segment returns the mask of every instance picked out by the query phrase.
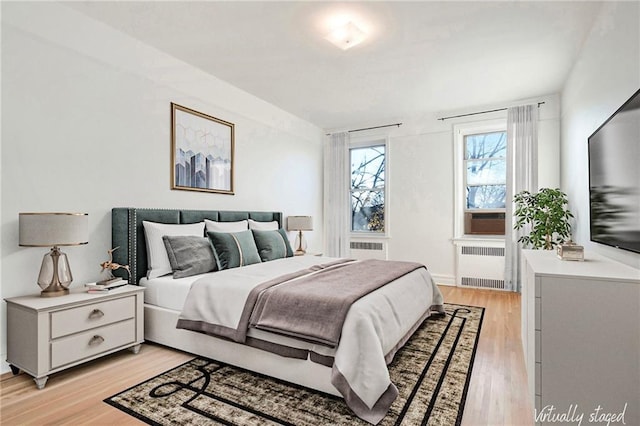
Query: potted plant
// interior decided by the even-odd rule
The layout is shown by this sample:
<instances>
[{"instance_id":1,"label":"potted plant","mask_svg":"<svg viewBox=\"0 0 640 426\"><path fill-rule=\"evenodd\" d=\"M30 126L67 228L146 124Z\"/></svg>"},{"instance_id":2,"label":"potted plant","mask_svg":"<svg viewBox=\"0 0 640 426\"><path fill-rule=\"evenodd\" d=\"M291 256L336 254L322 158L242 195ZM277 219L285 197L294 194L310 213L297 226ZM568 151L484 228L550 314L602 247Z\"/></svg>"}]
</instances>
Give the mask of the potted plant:
<instances>
[{"instance_id":1,"label":"potted plant","mask_svg":"<svg viewBox=\"0 0 640 426\"><path fill-rule=\"evenodd\" d=\"M574 217L567 207L568 203L566 194L558 189L543 188L537 193L533 194L528 191L521 191L513 197L516 205L514 214L516 218L514 229L518 230L530 223L531 229L528 235L522 236L517 240L526 247L531 246L536 249L550 250L569 239L571 232L571 227L569 219Z\"/></svg>"}]
</instances>

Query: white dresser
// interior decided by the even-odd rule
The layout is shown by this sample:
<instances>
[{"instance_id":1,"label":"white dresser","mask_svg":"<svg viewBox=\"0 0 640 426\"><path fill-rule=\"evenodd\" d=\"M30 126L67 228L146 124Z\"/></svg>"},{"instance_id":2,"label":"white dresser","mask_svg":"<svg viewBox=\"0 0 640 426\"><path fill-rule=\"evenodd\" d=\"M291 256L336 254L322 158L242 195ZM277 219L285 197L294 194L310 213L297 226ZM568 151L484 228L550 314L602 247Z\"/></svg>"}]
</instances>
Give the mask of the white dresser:
<instances>
[{"instance_id":1,"label":"white dresser","mask_svg":"<svg viewBox=\"0 0 640 426\"><path fill-rule=\"evenodd\" d=\"M538 424L558 424L549 413L564 414L578 424L579 415L583 415L582 424L608 424L603 415L617 416L628 425L640 425L640 271L596 254L586 252L584 262L559 260L553 251L523 250L522 269L522 339L532 404L536 409Z\"/></svg>"},{"instance_id":2,"label":"white dresser","mask_svg":"<svg viewBox=\"0 0 640 426\"><path fill-rule=\"evenodd\" d=\"M57 297L24 296L6 299L7 305L7 360L15 375L20 369L33 376L38 388L43 388L50 374L125 348L131 348L136 354L144 338L143 315L143 287L128 285L103 294L88 294L83 287L74 289L68 295Z\"/></svg>"}]
</instances>

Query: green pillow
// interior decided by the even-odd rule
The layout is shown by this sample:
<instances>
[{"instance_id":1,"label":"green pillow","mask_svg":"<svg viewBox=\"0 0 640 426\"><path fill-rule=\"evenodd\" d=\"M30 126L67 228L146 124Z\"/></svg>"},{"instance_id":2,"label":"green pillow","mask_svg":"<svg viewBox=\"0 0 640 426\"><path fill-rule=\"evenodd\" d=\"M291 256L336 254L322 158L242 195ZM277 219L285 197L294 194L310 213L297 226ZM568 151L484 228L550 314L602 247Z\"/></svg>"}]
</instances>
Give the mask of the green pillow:
<instances>
[{"instance_id":1,"label":"green pillow","mask_svg":"<svg viewBox=\"0 0 640 426\"><path fill-rule=\"evenodd\" d=\"M246 231L232 233L210 232L207 233L212 244L217 265L218 270L228 269L262 262L261 261L256 245L254 241L252 232L248 230Z\"/></svg>"},{"instance_id":2,"label":"green pillow","mask_svg":"<svg viewBox=\"0 0 640 426\"><path fill-rule=\"evenodd\" d=\"M210 241L207 238L199 236L168 236L166 235L162 237L173 273L173 278L181 278L196 275L213 271L216 269L216 261Z\"/></svg>"},{"instance_id":3,"label":"green pillow","mask_svg":"<svg viewBox=\"0 0 640 426\"><path fill-rule=\"evenodd\" d=\"M272 230L267 231L254 229L252 231L256 246L260 257L263 262L293 256L293 252L284 229Z\"/></svg>"}]
</instances>

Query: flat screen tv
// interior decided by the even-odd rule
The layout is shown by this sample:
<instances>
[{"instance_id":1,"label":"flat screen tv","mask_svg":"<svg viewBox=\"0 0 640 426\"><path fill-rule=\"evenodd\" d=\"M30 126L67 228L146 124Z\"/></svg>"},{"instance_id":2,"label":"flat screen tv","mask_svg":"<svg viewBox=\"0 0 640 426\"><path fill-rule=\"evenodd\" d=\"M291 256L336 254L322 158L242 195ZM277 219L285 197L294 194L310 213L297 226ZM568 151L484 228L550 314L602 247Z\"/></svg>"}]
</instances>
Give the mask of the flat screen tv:
<instances>
[{"instance_id":1,"label":"flat screen tv","mask_svg":"<svg viewBox=\"0 0 640 426\"><path fill-rule=\"evenodd\" d=\"M590 239L595 242L634 252L640 253L640 89L598 128L588 139L590 207Z\"/></svg>"}]
</instances>

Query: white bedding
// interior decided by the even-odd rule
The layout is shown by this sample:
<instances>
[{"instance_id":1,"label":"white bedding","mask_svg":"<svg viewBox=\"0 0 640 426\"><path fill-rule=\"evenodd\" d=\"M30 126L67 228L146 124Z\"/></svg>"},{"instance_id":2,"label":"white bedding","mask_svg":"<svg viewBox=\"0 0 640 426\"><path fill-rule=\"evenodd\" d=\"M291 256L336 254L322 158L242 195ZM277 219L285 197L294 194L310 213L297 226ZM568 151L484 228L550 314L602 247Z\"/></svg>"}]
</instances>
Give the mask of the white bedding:
<instances>
[{"instance_id":1,"label":"white bedding","mask_svg":"<svg viewBox=\"0 0 640 426\"><path fill-rule=\"evenodd\" d=\"M181 312L190 289L193 282L203 278L209 278L217 282L239 282L243 281L254 282L259 279L263 282L287 272L291 268L295 271L320 263L325 263L334 259L312 256L297 256L283 261L279 260L220 271L182 278L175 279L170 275L149 279L142 277L138 284L145 287L144 300L146 304ZM315 347L313 344L296 339L252 328L246 335L270 342L301 349L311 350ZM335 351L329 348L323 348L322 355L333 356ZM238 309L242 310L242 306Z\"/></svg>"},{"instance_id":2,"label":"white bedding","mask_svg":"<svg viewBox=\"0 0 640 426\"><path fill-rule=\"evenodd\" d=\"M144 300L146 304L152 305L176 311L181 311L192 283L205 275L214 274L218 272L211 272L213 273L199 275L176 279L169 275L151 279L144 278L140 278L139 285L145 287L144 296Z\"/></svg>"},{"instance_id":3,"label":"white bedding","mask_svg":"<svg viewBox=\"0 0 640 426\"><path fill-rule=\"evenodd\" d=\"M176 279L169 275L151 279L141 278L139 284L145 287L144 303L181 312L190 289L193 282L205 278L215 283L234 282L233 286L228 286L226 290L228 294L223 298L219 292L213 299L218 302L215 309L210 309L207 302L201 308L211 321L235 328L238 324L247 294L255 285L287 273L297 271L318 264L330 262L336 258L316 256L294 256L294 257L199 275ZM389 335L382 343L382 350L385 354L392 350L397 341L409 331L408 327L419 319L418 313L427 301L420 298L415 298L406 290L409 297L403 310L386 318L379 318L386 325L397 325L400 320L408 326L397 328L397 335ZM322 345L317 345L257 329L250 329L247 335L271 342L314 351L320 355L335 356L335 350ZM415 287L428 278L424 276L426 271L416 271L401 279L409 282L401 287ZM378 296L383 300L389 297L388 290L381 288ZM441 295L439 303L435 301L431 304L442 304ZM375 311L375 306L368 308Z\"/></svg>"},{"instance_id":4,"label":"white bedding","mask_svg":"<svg viewBox=\"0 0 640 426\"><path fill-rule=\"evenodd\" d=\"M334 372L338 371L344 377L355 394L371 409L392 384L387 370L385 358L412 329L419 320L425 316L433 305L443 305L442 296L426 269L420 268L396 280L393 285L384 286L355 302L348 313L343 326L340 344L335 350L325 346L306 343L286 337L251 329L249 334L257 337L256 333L271 336L268 340L279 339L298 342L295 347L307 348L317 353L335 357ZM186 307L193 317L184 317L184 310L181 319L209 322L232 328L237 328L247 295L255 286L279 276L304 269L316 264L327 263L335 259L325 257L302 256L272 261L203 275L192 281L198 281L198 297L190 298ZM145 295L147 302L161 300L157 293L166 285L164 281ZM373 423L377 423L381 419L379 411L367 418L366 414L355 413ZM183 290L184 283L179 283L180 289L172 294L176 300ZM154 279L153 284L148 282L143 285L150 287L157 285Z\"/></svg>"},{"instance_id":5,"label":"white bedding","mask_svg":"<svg viewBox=\"0 0 640 426\"><path fill-rule=\"evenodd\" d=\"M176 279L169 275L151 279L141 278L138 284L145 287L145 303L173 310L181 311L192 283L203 277L211 277L217 282L232 280L236 283L243 283L251 285L256 279L260 279L264 282L287 273L307 268L314 265L325 263L336 259L327 257L313 256L295 256L288 258L245 266L241 268L236 268ZM239 306L240 312L243 306Z\"/></svg>"}]
</instances>

